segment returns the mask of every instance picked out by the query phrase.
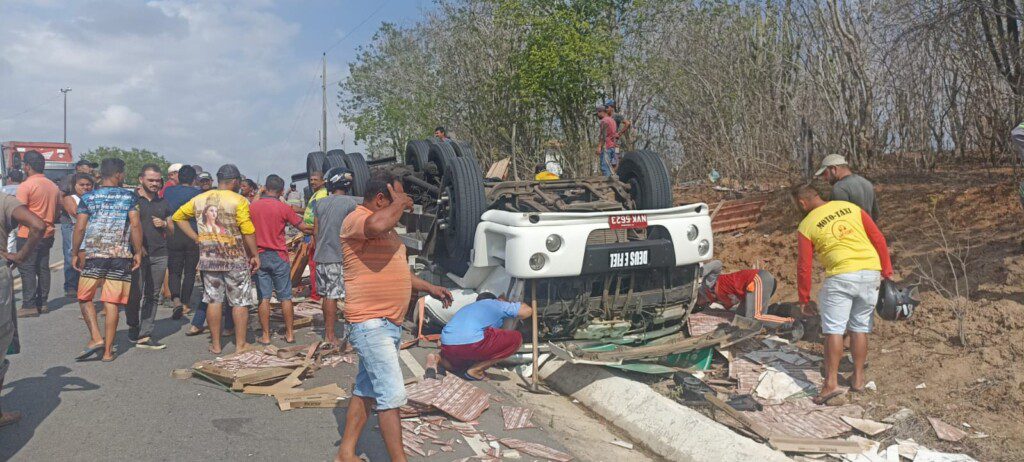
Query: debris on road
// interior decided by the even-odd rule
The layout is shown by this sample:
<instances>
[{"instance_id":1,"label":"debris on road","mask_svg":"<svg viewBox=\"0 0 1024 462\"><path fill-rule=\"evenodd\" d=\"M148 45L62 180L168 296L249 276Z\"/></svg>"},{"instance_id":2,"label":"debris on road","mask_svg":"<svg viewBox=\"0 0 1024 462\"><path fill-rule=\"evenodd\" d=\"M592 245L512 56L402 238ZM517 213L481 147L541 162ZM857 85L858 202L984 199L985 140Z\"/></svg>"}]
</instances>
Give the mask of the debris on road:
<instances>
[{"instance_id":1,"label":"debris on road","mask_svg":"<svg viewBox=\"0 0 1024 462\"><path fill-rule=\"evenodd\" d=\"M928 417L928 420L938 438L945 441L958 442L967 437L969 435L962 430L933 417Z\"/></svg>"},{"instance_id":2,"label":"debris on road","mask_svg":"<svg viewBox=\"0 0 1024 462\"><path fill-rule=\"evenodd\" d=\"M505 430L511 430L536 427L530 420L533 414L533 410L524 407L502 406L501 408Z\"/></svg>"},{"instance_id":3,"label":"debris on road","mask_svg":"<svg viewBox=\"0 0 1024 462\"><path fill-rule=\"evenodd\" d=\"M558 462L568 462L574 459L569 455L540 444L526 442L518 439L510 438L504 438L499 440L501 444L509 448L525 454L543 458Z\"/></svg>"}]
</instances>

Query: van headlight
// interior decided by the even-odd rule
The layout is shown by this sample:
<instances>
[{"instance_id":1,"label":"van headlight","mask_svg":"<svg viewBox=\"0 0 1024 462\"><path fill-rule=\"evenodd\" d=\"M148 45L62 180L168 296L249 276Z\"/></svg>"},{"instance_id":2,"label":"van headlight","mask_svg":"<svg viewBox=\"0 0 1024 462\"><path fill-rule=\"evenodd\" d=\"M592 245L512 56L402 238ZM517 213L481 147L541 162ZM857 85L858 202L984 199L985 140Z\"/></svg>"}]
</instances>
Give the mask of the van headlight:
<instances>
[{"instance_id":1,"label":"van headlight","mask_svg":"<svg viewBox=\"0 0 1024 462\"><path fill-rule=\"evenodd\" d=\"M698 247L698 254L702 256L706 255L710 250L711 245L709 241L705 239L699 242Z\"/></svg>"},{"instance_id":2,"label":"van headlight","mask_svg":"<svg viewBox=\"0 0 1024 462\"><path fill-rule=\"evenodd\" d=\"M546 263L546 259L543 253L535 253L530 257L529 261L529 265L534 271L538 271L542 269Z\"/></svg>"},{"instance_id":3,"label":"van headlight","mask_svg":"<svg viewBox=\"0 0 1024 462\"><path fill-rule=\"evenodd\" d=\"M697 226L692 224L691 224L687 230L687 236L688 240L693 241L694 241L698 238L699 234L699 230Z\"/></svg>"},{"instance_id":4,"label":"van headlight","mask_svg":"<svg viewBox=\"0 0 1024 462\"><path fill-rule=\"evenodd\" d=\"M559 235L552 234L547 237L546 242L546 247L549 252L555 252L559 250L562 244L562 239Z\"/></svg>"}]
</instances>

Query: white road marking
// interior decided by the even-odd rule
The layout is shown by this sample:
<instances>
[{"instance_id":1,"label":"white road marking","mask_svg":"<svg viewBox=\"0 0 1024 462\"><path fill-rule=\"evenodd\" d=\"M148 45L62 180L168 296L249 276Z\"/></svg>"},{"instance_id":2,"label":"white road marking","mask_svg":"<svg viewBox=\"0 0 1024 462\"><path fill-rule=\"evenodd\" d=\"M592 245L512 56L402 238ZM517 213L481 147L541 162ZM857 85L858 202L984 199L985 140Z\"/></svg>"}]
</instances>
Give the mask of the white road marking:
<instances>
[{"instance_id":1,"label":"white road marking","mask_svg":"<svg viewBox=\"0 0 1024 462\"><path fill-rule=\"evenodd\" d=\"M425 372L424 368L420 365L414 357L406 350L400 350L400 358L403 362L409 369L415 377L422 378Z\"/></svg>"}]
</instances>

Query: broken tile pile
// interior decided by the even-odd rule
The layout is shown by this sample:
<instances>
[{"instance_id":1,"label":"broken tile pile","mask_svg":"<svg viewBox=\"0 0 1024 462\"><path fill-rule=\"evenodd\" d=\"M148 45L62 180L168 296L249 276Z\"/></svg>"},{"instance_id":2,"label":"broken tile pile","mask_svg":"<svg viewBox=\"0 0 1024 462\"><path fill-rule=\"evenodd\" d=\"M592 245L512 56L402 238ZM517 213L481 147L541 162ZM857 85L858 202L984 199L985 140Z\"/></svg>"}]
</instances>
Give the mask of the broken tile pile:
<instances>
[{"instance_id":1,"label":"broken tile pile","mask_svg":"<svg viewBox=\"0 0 1024 462\"><path fill-rule=\"evenodd\" d=\"M329 408L338 407L349 394L335 384L309 389L298 388L303 384L302 378L311 376L315 371L325 367L333 367L342 363L354 363L353 355L341 355L337 347L315 342L311 344L280 348L271 345L195 363L192 369L194 375L221 384L229 391L274 397L282 411L309 407Z\"/></svg>"},{"instance_id":2,"label":"broken tile pile","mask_svg":"<svg viewBox=\"0 0 1024 462\"><path fill-rule=\"evenodd\" d=\"M694 377L704 383L698 384L712 390L705 395L706 402L714 407L714 419L758 440L766 441L775 448L796 455L797 460L820 460L823 456L850 462L893 462L903 458L918 462L974 461L966 455L941 453L923 447L911 440L900 440L885 448L867 438L883 435L898 421L911 416L912 412L905 410L880 422L866 419L864 407L854 404L838 406L818 405L811 401L825 381L820 371L823 358L801 350L785 339L772 336L762 339L747 339L725 348L719 345L716 350L728 363L728 367L687 373L680 372L673 377L684 393L678 400L685 405L697 405L692 396ZM735 323L740 317L721 310L708 310L690 316L687 325L690 336L701 336ZM934 418L929 417L932 428L941 440L956 442L968 437L967 432ZM867 387L874 389L874 383L869 383ZM838 438L856 431L844 439ZM721 400L731 398L729 404Z\"/></svg>"},{"instance_id":3,"label":"broken tile pile","mask_svg":"<svg viewBox=\"0 0 1024 462\"><path fill-rule=\"evenodd\" d=\"M502 438L476 429L476 419L490 407L490 401L497 399L466 381L449 374L440 379L426 379L406 386L409 404L401 408L404 450L408 456L430 457L441 452L452 452L455 445L465 443L482 449L483 455L459 459L453 462L464 462L472 460L495 461L506 459L518 459L523 454L558 462L568 462L572 460L572 456L543 445L512 438ZM533 412L526 408L511 406L501 406L505 431L536 427L531 421ZM462 438L452 438L441 435L448 430L458 433Z\"/></svg>"}]
</instances>

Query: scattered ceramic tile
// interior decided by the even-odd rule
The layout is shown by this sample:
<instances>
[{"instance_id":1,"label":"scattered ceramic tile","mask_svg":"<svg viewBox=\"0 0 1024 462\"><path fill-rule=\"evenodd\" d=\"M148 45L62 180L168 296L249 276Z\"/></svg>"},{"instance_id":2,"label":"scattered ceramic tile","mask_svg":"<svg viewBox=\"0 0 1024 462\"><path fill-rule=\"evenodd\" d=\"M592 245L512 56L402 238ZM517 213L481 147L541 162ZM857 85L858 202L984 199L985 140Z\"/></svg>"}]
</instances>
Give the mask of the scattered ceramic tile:
<instances>
[{"instance_id":1,"label":"scattered ceramic tile","mask_svg":"<svg viewBox=\"0 0 1024 462\"><path fill-rule=\"evenodd\" d=\"M925 448L921 448L917 452L912 462L977 462L976 460L964 454L952 453L943 453Z\"/></svg>"},{"instance_id":2,"label":"scattered ceramic tile","mask_svg":"<svg viewBox=\"0 0 1024 462\"><path fill-rule=\"evenodd\" d=\"M901 439L895 439L898 446L898 451L900 456L908 459L913 460L921 447L921 446L912 439L903 440Z\"/></svg>"},{"instance_id":3,"label":"scattered ceramic tile","mask_svg":"<svg viewBox=\"0 0 1024 462\"><path fill-rule=\"evenodd\" d=\"M841 419L855 429L869 436L875 436L884 432L891 428L892 425L873 421L866 419L860 419L846 416L842 416Z\"/></svg>"},{"instance_id":4,"label":"scattered ceramic tile","mask_svg":"<svg viewBox=\"0 0 1024 462\"><path fill-rule=\"evenodd\" d=\"M877 386L875 382L873 381L868 381L870 382L866 383L864 388L869 390L876 391L877 391Z\"/></svg>"},{"instance_id":5,"label":"scattered ceramic tile","mask_svg":"<svg viewBox=\"0 0 1024 462\"><path fill-rule=\"evenodd\" d=\"M924 389L927 387L926 383L923 382L919 384L914 388L919 389Z\"/></svg>"},{"instance_id":6,"label":"scattered ceramic tile","mask_svg":"<svg viewBox=\"0 0 1024 462\"><path fill-rule=\"evenodd\" d=\"M958 442L968 436L967 433L936 418L928 417L928 420L939 439L952 442Z\"/></svg>"},{"instance_id":7,"label":"scattered ceramic tile","mask_svg":"<svg viewBox=\"0 0 1024 462\"><path fill-rule=\"evenodd\" d=\"M791 396L814 387L813 385L805 381L801 380L775 368L770 367L761 374L758 383L754 391L760 397L772 401L781 401Z\"/></svg>"},{"instance_id":8,"label":"scattered ceramic tile","mask_svg":"<svg viewBox=\"0 0 1024 462\"><path fill-rule=\"evenodd\" d=\"M524 407L502 406L501 409L503 420L505 430L512 430L528 428L535 428L535 425L530 421L534 412L530 409Z\"/></svg>"}]
</instances>

